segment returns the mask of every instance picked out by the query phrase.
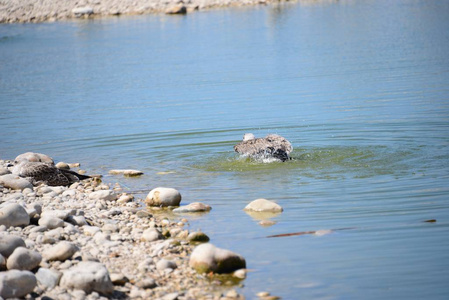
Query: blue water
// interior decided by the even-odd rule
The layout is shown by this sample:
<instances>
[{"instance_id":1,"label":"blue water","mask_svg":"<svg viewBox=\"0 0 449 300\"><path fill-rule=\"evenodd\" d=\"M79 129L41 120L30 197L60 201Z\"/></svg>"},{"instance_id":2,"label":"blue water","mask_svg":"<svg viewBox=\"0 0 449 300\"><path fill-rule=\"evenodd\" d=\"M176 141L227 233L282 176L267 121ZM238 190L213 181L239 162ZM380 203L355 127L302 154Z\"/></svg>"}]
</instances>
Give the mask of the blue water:
<instances>
[{"instance_id":1,"label":"blue water","mask_svg":"<svg viewBox=\"0 0 449 300\"><path fill-rule=\"evenodd\" d=\"M47 153L57 161L78 162L90 173L102 173L106 182L122 184L129 191L148 191L157 186L168 186L180 189L184 204L200 200L214 207L210 213L190 218L190 230L202 229L209 235L213 244L243 254L251 271L239 291L252 300L257 292L266 290L285 299L447 299L449 295L449 14L449 1L381 0L295 3L200 12L184 16L138 16L37 24L0 24L0 159L12 159L25 151ZM271 132L280 134L292 141L294 160L284 163L261 164L237 159L232 147L247 131L261 137ZM265 227L241 210L248 202L261 197L276 201L285 211L272 218L276 225ZM145 172L144 177L130 179L107 175L109 169L136 168ZM305 235L270 238L266 236L321 229L336 230L325 236ZM423 222L435 218L435 223Z\"/></svg>"}]
</instances>

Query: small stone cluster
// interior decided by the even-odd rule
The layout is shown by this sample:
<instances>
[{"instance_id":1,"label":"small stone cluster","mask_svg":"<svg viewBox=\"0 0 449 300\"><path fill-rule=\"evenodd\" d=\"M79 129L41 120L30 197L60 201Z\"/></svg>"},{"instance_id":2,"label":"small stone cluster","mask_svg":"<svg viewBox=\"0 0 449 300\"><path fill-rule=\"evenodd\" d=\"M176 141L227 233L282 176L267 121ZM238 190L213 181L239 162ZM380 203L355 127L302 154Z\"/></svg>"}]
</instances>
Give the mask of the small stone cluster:
<instances>
[{"instance_id":1,"label":"small stone cluster","mask_svg":"<svg viewBox=\"0 0 449 300\"><path fill-rule=\"evenodd\" d=\"M170 220L157 212L139 207L133 195L124 193L119 185L108 185L95 178L75 183L67 187L41 185L34 187L25 179L10 174L7 166L14 162L0 160L0 298L30 297L39 299L45 297L57 299L104 299L108 298L157 299L244 299L233 288L236 282L246 277L246 262L243 257L228 250L218 248L209 243L209 237L201 231L188 232L188 220L181 214L210 211L211 207L197 201L180 207L181 195L176 189L159 187L151 190L145 200L147 206L167 207L180 216L178 220ZM211 273L229 275L211 280Z\"/></svg>"}]
</instances>

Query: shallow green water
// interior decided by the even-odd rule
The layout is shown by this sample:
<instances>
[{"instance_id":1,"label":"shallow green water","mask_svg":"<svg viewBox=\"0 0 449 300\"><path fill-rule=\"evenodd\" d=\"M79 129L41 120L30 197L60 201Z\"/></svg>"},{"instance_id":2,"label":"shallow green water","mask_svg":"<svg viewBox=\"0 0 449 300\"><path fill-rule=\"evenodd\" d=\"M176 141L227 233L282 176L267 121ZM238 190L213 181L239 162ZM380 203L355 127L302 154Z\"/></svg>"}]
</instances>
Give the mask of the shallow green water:
<instances>
[{"instance_id":1,"label":"shallow green water","mask_svg":"<svg viewBox=\"0 0 449 300\"><path fill-rule=\"evenodd\" d=\"M47 153L58 161L79 162L88 172L106 174L110 169L135 168L146 172L141 178L104 177L107 182L119 182L130 191L150 189L157 186L175 187L181 191L184 203L202 201L214 207L210 213L193 217L189 228L204 230L216 245L243 254L251 271L240 290L250 300L259 291L266 290L287 299L446 299L449 295L449 55L449 1L339 1L335 3L310 5L290 4L195 13L185 17L145 16L43 24L0 25L0 158L13 158L26 150ZM253 132L257 137L276 132L289 139L295 148L292 162L265 164L239 159L232 148L246 132ZM271 218L276 224L267 228L258 225L259 220L241 211L248 202L261 197L274 200L284 207L284 212ZM322 229L336 231L325 236L305 235L271 238L266 236ZM435 223L423 222L435 218Z\"/></svg>"}]
</instances>

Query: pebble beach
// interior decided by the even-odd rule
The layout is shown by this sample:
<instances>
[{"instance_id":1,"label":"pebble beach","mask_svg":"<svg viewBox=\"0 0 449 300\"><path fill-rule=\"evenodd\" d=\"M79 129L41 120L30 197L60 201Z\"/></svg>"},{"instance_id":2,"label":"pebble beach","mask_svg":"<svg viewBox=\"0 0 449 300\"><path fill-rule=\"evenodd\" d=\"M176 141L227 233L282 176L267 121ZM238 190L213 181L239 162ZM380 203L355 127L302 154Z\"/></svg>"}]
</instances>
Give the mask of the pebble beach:
<instances>
[{"instance_id":1,"label":"pebble beach","mask_svg":"<svg viewBox=\"0 0 449 300\"><path fill-rule=\"evenodd\" d=\"M232 251L215 247L209 240L207 233L189 230L189 215L183 213L195 211L205 213L212 208L203 203L192 203L180 206L181 196L177 190L169 188L158 188L151 190L146 199L134 199L133 195L123 191L119 184L104 184L99 176L73 183L69 186L49 186L42 183L34 186L25 178L11 174L12 160L0 160L0 296L4 298L51 299L245 299L236 291L247 275L245 259ZM261 299L277 299L261 291ZM217 261L214 257L227 257L227 261ZM155 206L141 205L144 201ZM177 205L177 210L169 205Z\"/></svg>"},{"instance_id":2,"label":"pebble beach","mask_svg":"<svg viewBox=\"0 0 449 300\"><path fill-rule=\"evenodd\" d=\"M279 2L278 0L65 0L61 1L55 0L23 0L19 1L0 1L0 23L35 22L50 22L74 18L89 18L103 16L135 15L146 14L185 14L210 9L235 6L263 5L265 4ZM310 0L306 0L305 2L310 2Z\"/></svg>"}]
</instances>

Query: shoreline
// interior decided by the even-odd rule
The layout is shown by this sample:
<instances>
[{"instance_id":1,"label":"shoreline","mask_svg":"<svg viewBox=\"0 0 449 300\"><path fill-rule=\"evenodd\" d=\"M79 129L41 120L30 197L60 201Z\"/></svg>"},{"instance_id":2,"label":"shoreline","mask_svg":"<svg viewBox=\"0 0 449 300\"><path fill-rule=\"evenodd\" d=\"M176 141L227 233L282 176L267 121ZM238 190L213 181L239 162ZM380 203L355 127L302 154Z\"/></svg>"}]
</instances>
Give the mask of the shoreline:
<instances>
[{"instance_id":1,"label":"shoreline","mask_svg":"<svg viewBox=\"0 0 449 300\"><path fill-rule=\"evenodd\" d=\"M246 276L246 269L239 269L233 273L223 274L201 273L192 264L193 250L200 245L209 245L207 236L200 231L189 231L189 214L180 213L169 217L164 212L165 208L153 208L139 205L132 194L124 193L119 184L105 184L97 177L73 183L69 186L28 185L15 189L7 184L4 176L11 176L8 167L13 161L0 159L0 296L8 299L8 285L25 284L26 279L12 281L6 277L19 273L34 280L31 286L14 286L20 291L29 291L19 297L38 299L100 299L245 299L236 291ZM95 268L95 277L102 270L104 277L81 285L76 285L80 270ZM8 209L20 209L8 220ZM16 258L20 249L28 258ZM13 249L6 254L5 246ZM25 216L20 217L20 210L24 211ZM82 277L89 278L90 274ZM20 223L23 218L28 219Z\"/></svg>"},{"instance_id":2,"label":"shoreline","mask_svg":"<svg viewBox=\"0 0 449 300\"><path fill-rule=\"evenodd\" d=\"M81 18L92 18L109 16L132 15L157 14L188 14L197 11L201 11L219 8L236 7L262 5L284 2L318 2L322 0L216 0L167 0L163 1L159 0L79 0L66 0L62 1L54 0L42 0L38 2L31 0L23 0L19 1L5 1L0 4L0 23L29 23L52 22L63 20Z\"/></svg>"}]
</instances>

